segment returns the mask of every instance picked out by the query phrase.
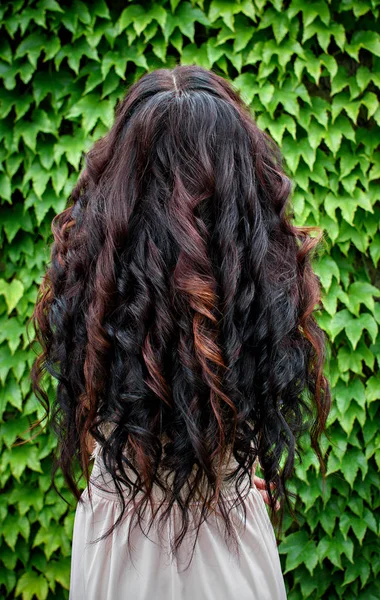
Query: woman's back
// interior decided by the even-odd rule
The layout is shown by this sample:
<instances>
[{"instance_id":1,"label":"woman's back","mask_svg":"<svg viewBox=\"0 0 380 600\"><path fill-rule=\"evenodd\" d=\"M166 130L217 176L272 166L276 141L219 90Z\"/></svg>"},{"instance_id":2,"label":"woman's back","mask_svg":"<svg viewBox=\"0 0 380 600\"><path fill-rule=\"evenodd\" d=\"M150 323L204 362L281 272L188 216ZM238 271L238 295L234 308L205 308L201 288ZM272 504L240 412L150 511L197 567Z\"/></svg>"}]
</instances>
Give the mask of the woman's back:
<instances>
[{"instance_id":1,"label":"woman's back","mask_svg":"<svg viewBox=\"0 0 380 600\"><path fill-rule=\"evenodd\" d=\"M76 468L90 481L88 444L93 437L101 449L101 461L94 466L104 468L117 493L109 501L91 483L78 504L73 544L73 596L80 597L86 584L85 597L141 599L157 585L167 597L216 597L213 586L220 588L220 597L283 598L284 590L275 538L262 498L256 489L246 491L255 459L259 458L268 490L271 518L275 518L276 500L287 497L285 482L292 472L298 437L310 427L312 443L321 461L318 440L326 422L331 397L323 372L325 338L312 313L319 300L319 281L311 269L311 252L318 242L307 228L294 227L288 212L291 184L282 169L280 149L259 129L236 91L224 78L195 65L149 72L132 85L117 108L112 129L86 154L86 165L73 191L67 209L53 219L52 263L43 282L33 318L43 351L31 371L36 395L49 402L39 382L45 369L58 379L57 399L52 417L59 438L58 463L72 492L80 499ZM170 567L164 569L165 553L146 539L144 532L162 527L160 538L169 543ZM188 570L182 574L178 565L190 546L195 550ZM223 464L235 464L228 486L223 477ZM132 574L132 545L136 545L138 570ZM157 509L155 493L159 488L166 502ZM87 494L93 489L94 513L88 511ZM87 546L94 532L104 539ZM113 423L112 431L105 436L104 424ZM246 509L248 519L244 533L241 527ZM230 510L231 495L237 505ZM241 563L234 563L239 549Z\"/></svg>"}]
</instances>

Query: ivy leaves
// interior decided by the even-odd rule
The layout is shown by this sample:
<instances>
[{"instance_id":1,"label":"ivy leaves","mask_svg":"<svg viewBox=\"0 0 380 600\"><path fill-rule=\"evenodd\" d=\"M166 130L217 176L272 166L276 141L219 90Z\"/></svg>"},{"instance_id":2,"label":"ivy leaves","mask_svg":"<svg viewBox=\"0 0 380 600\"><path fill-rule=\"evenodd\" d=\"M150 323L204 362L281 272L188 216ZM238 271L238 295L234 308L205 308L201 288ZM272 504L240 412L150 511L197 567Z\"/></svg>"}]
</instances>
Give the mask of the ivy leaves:
<instances>
[{"instance_id":1,"label":"ivy leaves","mask_svg":"<svg viewBox=\"0 0 380 600\"><path fill-rule=\"evenodd\" d=\"M0 500L3 537L0 564L0 594L29 600L62 597L68 589L73 512L50 489L50 462L55 440L45 432L26 445L14 445L27 439L26 429L41 415L41 408L30 392L29 369L33 357L25 335L25 322L31 313L46 261L51 218L63 209L81 167L84 153L110 126L118 99L128 85L150 69L196 63L228 77L250 107L257 123L282 147L285 167L295 184L291 199L297 224L318 225L324 229L324 249L313 264L322 286L321 308L316 318L330 339L328 371L334 402L328 423L330 440L324 440L327 465L327 486L322 490L319 467L307 437L302 442L304 460L296 465L293 485L301 517L300 526L290 521L279 547L290 600L326 597L375 600L379 597L378 500L380 457L379 416L380 386L379 306L380 210L380 103L380 37L375 27L380 12L375 2L338 2L293 0L285 7L281 0L211 0L209 4L179 0L167 2L131 3L118 7L103 0L73 2L63 8L56 0L39 0L24 4L18 1L1 4L0 69L0 193L2 216L0 226L3 253L0 286L0 442L2 446L0 482L5 491ZM54 397L54 387L48 384L48 393ZM57 486L65 493L62 479Z\"/></svg>"}]
</instances>

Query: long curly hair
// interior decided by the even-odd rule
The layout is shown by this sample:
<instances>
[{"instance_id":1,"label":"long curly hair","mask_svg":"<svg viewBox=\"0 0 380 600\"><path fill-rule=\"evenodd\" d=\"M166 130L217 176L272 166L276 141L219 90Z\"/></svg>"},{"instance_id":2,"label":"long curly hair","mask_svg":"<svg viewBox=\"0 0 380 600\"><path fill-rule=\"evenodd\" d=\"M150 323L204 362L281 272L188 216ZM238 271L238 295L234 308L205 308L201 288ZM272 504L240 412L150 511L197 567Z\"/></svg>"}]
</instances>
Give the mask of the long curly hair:
<instances>
[{"instance_id":1,"label":"long curly hair","mask_svg":"<svg viewBox=\"0 0 380 600\"><path fill-rule=\"evenodd\" d=\"M293 474L295 454L300 455L298 440L308 429L325 478L325 467L319 443L331 405L329 383L323 374L327 343L313 312L320 307L320 282L310 264L323 233L317 227L295 227L290 200L292 187L278 145L256 125L250 111L233 85L213 71L195 65L151 71L132 84L116 107L113 127L85 154L85 164L64 211L52 218L51 262L44 275L31 319L41 350L31 369L32 386L58 437L56 464L77 499L81 496L77 473L90 482L89 439L97 440L105 466L119 493L122 510L114 528L128 509L142 528L143 515L156 485L165 493L165 509L150 518L166 521L175 503L180 509L182 525L172 542L172 550L175 555L188 529L192 501L202 492L203 501L198 509L198 528L216 506L226 525L227 538L234 535L221 476L221 465L231 456L237 465L233 472L237 506L244 502L240 483L251 478L253 464L257 456L268 487L271 520L281 528L285 503L290 506L286 481ZM47 372L57 379L56 396L51 407L40 378ZM112 423L112 432L105 436L105 425Z\"/></svg>"}]
</instances>

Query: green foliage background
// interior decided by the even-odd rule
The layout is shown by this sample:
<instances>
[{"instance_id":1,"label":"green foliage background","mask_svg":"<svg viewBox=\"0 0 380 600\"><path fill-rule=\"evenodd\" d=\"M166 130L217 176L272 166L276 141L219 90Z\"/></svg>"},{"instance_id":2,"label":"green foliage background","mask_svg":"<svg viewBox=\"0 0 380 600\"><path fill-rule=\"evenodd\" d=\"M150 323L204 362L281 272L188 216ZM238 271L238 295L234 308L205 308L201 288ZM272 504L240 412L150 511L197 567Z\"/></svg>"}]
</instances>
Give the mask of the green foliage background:
<instances>
[{"instance_id":1,"label":"green foliage background","mask_svg":"<svg viewBox=\"0 0 380 600\"><path fill-rule=\"evenodd\" d=\"M379 547L380 465L379 401L380 395L378 327L380 319L378 260L380 256L379 224L380 220L380 110L378 98L380 79L379 0L306 1L226 0L161 0L157 2L69 2L16 0L1 3L0 68L0 196L1 200L0 323L0 439L2 450L0 466L0 511L1 523L0 598L68 598L70 550L75 505L68 506L50 487L51 454L55 444L54 436L45 432L28 444L15 446L19 435L42 414L27 378L35 355L29 347L25 330L48 257L53 214L63 210L82 164L83 153L112 124L114 107L128 85L148 70L192 62L212 69L230 79L250 105L260 127L268 131L283 150L289 174L295 183L293 199L298 224L319 225L325 229L325 251L315 267L323 285L323 309L317 317L332 343L329 376L333 391L333 406L329 421L330 442L325 438L328 474L326 491L322 489L318 463L305 438L302 464L298 462L291 488L297 494L298 524L287 517L279 550L290 600L311 598L380 600L380 551ZM54 398L54 383L47 382L49 394ZM61 478L56 483L69 500Z\"/></svg>"}]
</instances>

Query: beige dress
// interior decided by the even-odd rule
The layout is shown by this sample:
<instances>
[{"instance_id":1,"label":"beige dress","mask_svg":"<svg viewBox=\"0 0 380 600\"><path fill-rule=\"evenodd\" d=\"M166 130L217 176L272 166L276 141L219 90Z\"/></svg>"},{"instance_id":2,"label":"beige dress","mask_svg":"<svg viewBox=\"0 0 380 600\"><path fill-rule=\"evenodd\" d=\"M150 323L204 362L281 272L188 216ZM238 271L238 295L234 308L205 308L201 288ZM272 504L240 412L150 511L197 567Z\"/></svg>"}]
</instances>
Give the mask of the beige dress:
<instances>
[{"instance_id":1,"label":"beige dress","mask_svg":"<svg viewBox=\"0 0 380 600\"><path fill-rule=\"evenodd\" d=\"M275 536L263 497L255 486L251 488L244 501L246 509L246 526L244 530L242 510L235 508L230 513L239 536L239 553L234 552L226 545L219 519L214 515L201 525L194 555L187 569L193 546L193 538L191 532L181 545L177 560L172 560L169 553L170 541L180 524L180 508L174 506L164 529L159 531L153 527L146 538L138 526L132 530L131 539L133 550L132 559L125 548L129 514L108 538L94 544L89 543L103 534L114 524L120 512L118 500L110 479L96 448L94 454L95 461L90 481L92 502L90 502L88 486L82 494L83 503L78 503L75 517L72 548L71 576L69 600L283 600L287 598ZM94 485L101 482L102 490Z\"/></svg>"}]
</instances>

